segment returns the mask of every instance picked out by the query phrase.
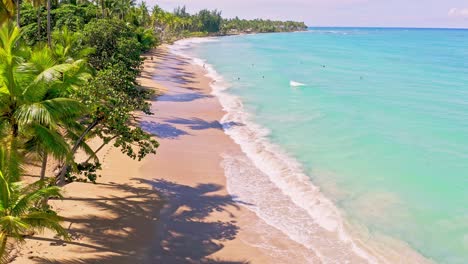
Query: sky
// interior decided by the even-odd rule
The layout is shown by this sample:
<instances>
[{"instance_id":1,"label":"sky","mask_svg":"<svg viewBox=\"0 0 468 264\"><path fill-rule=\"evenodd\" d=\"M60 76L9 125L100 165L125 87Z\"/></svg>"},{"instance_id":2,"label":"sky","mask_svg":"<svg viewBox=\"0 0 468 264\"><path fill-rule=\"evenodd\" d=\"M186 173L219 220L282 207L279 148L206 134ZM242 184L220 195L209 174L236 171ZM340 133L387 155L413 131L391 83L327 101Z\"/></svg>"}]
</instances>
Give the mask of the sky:
<instances>
[{"instance_id":1,"label":"sky","mask_svg":"<svg viewBox=\"0 0 468 264\"><path fill-rule=\"evenodd\" d=\"M221 10L224 17L238 17L247 19L258 18L303 21L309 26L337 26L402 27L431 27L454 28L468 28L468 0L146 0L150 7L157 4L165 10L172 11L175 7L185 5L188 11L192 13L204 8Z\"/></svg>"}]
</instances>

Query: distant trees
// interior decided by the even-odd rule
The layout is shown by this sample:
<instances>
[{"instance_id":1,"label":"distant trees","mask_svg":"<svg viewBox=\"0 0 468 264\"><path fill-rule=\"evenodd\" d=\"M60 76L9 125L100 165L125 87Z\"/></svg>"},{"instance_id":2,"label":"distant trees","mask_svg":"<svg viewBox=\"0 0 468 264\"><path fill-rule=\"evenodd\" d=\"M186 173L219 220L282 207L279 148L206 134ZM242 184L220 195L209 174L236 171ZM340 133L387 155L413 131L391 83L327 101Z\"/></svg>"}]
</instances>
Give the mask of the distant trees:
<instances>
[{"instance_id":1,"label":"distant trees","mask_svg":"<svg viewBox=\"0 0 468 264\"><path fill-rule=\"evenodd\" d=\"M308 27L303 22L285 21L277 21L258 19L252 20L248 20L236 18L232 19L223 19L221 15L221 11L204 9L192 15L187 12L185 6L175 8L172 13L164 11L156 5L152 11L151 18L153 27L163 41L170 41L174 39L191 36L217 35L234 34L247 33L286 32L304 30Z\"/></svg>"},{"instance_id":2,"label":"distant trees","mask_svg":"<svg viewBox=\"0 0 468 264\"><path fill-rule=\"evenodd\" d=\"M237 17L233 19L228 19L224 20L221 31L226 34L234 33L247 32L247 33L254 32L260 33L275 32L283 32L298 31L307 29L307 26L303 22L285 21L276 21L259 19L251 20L240 19Z\"/></svg>"}]
</instances>

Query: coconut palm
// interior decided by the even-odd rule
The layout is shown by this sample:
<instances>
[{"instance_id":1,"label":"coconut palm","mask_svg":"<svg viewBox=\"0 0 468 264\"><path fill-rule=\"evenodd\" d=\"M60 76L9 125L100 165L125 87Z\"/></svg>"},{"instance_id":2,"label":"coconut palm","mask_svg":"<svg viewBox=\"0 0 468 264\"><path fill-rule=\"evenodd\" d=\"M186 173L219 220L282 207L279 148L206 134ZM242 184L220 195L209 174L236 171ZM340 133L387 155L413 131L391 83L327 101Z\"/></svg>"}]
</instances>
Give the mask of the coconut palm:
<instances>
[{"instance_id":1,"label":"coconut palm","mask_svg":"<svg viewBox=\"0 0 468 264\"><path fill-rule=\"evenodd\" d=\"M55 30L52 34L53 46L54 57L61 63L69 62L69 63L78 61L85 58L95 50L89 47L82 47L80 42L82 38L82 34L79 32L75 32L71 31L65 26L59 30ZM85 64L84 61L80 61L82 66L86 66L86 62ZM86 74L87 72L84 68L81 74Z\"/></svg>"},{"instance_id":2,"label":"coconut palm","mask_svg":"<svg viewBox=\"0 0 468 264\"><path fill-rule=\"evenodd\" d=\"M21 146L28 139L35 137L35 140L45 140L40 150L43 154L48 149L46 143L52 138L57 138L52 132L72 126L76 119L85 109L83 105L76 100L65 97L67 89L73 89L73 84L78 81L84 81L74 76L81 66L82 61L58 64L51 50L47 48L31 51L27 51L16 44L19 37L19 29L11 24L0 29L0 58L5 62L0 65L0 123L3 145L8 146L5 152L6 162L5 167L7 175L19 179L20 170L19 162L22 155ZM54 156L63 158L62 149L53 154ZM47 139L45 132L49 130ZM34 131L40 133L34 136Z\"/></svg>"},{"instance_id":3,"label":"coconut palm","mask_svg":"<svg viewBox=\"0 0 468 264\"><path fill-rule=\"evenodd\" d=\"M9 245L13 242L22 242L26 233L33 231L41 231L48 229L53 231L68 240L68 236L66 230L60 225L61 217L45 206L43 206L43 201L53 197L61 197L60 190L58 187L46 187L43 181L39 181L35 183L25 186L18 182L14 181L10 178L5 177L0 170L0 263L7 263L8 259Z\"/></svg>"}]
</instances>

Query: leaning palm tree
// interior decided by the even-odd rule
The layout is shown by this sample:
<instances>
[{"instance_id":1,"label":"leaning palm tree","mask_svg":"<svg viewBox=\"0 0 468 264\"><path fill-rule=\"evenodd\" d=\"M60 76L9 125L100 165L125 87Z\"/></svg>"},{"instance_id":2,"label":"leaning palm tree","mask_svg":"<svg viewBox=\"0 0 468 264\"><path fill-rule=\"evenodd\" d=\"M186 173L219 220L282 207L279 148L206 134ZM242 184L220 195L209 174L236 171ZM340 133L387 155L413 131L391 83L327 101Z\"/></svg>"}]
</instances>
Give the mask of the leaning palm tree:
<instances>
[{"instance_id":1,"label":"leaning palm tree","mask_svg":"<svg viewBox=\"0 0 468 264\"><path fill-rule=\"evenodd\" d=\"M19 182L12 181L3 175L0 170L0 264L8 263L8 253L14 244L24 241L24 236L32 231L41 231L48 229L53 231L68 240L68 235L66 231L60 224L61 218L55 212L44 206L43 201L53 197L61 197L60 190L58 187L46 187L43 181L39 181L35 183L25 186Z\"/></svg>"}]
</instances>

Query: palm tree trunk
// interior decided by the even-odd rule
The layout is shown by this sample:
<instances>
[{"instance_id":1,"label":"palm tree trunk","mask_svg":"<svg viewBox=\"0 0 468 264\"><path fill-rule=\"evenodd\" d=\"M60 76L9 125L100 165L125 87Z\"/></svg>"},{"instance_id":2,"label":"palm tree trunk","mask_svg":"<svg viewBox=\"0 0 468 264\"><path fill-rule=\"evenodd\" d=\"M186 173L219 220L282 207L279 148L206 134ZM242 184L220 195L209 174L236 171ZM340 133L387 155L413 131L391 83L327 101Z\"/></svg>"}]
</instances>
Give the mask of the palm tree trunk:
<instances>
[{"instance_id":1,"label":"palm tree trunk","mask_svg":"<svg viewBox=\"0 0 468 264\"><path fill-rule=\"evenodd\" d=\"M101 4L102 18L105 18L105 0L101 0Z\"/></svg>"},{"instance_id":2,"label":"palm tree trunk","mask_svg":"<svg viewBox=\"0 0 468 264\"><path fill-rule=\"evenodd\" d=\"M102 119L96 119L94 122L89 125L76 142L71 151L71 157L73 158L76 152L83 141L85 137L92 129L98 125L101 120ZM65 183L65 176L68 171L69 167L68 163L64 163L58 176L57 183L59 186L63 186Z\"/></svg>"},{"instance_id":3,"label":"palm tree trunk","mask_svg":"<svg viewBox=\"0 0 468 264\"><path fill-rule=\"evenodd\" d=\"M17 26L19 29L20 25L20 15L21 11L20 8L21 0L16 0L16 18Z\"/></svg>"},{"instance_id":4,"label":"palm tree trunk","mask_svg":"<svg viewBox=\"0 0 468 264\"><path fill-rule=\"evenodd\" d=\"M51 0L47 0L47 39L48 45L50 48L52 44L51 43L51 18L50 14L51 10Z\"/></svg>"},{"instance_id":5,"label":"palm tree trunk","mask_svg":"<svg viewBox=\"0 0 468 264\"><path fill-rule=\"evenodd\" d=\"M7 248L8 235L4 234L3 236L0 236L1 241L0 242L0 259L3 258L5 258L7 261L8 263L8 258L9 250Z\"/></svg>"},{"instance_id":6,"label":"palm tree trunk","mask_svg":"<svg viewBox=\"0 0 468 264\"><path fill-rule=\"evenodd\" d=\"M118 136L116 136L112 137L109 141L106 142L105 140L101 145L101 146L97 148L94 152L94 156L96 156L97 153L105 146L111 141L117 137ZM93 159L93 155L90 155L86 161L84 162L87 163L91 160L92 157Z\"/></svg>"},{"instance_id":7,"label":"palm tree trunk","mask_svg":"<svg viewBox=\"0 0 468 264\"><path fill-rule=\"evenodd\" d=\"M40 176L40 180L44 180L45 179L45 175L47 166L48 157L48 153L44 150L43 152L42 159L41 171Z\"/></svg>"},{"instance_id":8,"label":"palm tree trunk","mask_svg":"<svg viewBox=\"0 0 468 264\"><path fill-rule=\"evenodd\" d=\"M41 8L39 5L37 15L38 32L38 41L42 40L41 39Z\"/></svg>"}]
</instances>

